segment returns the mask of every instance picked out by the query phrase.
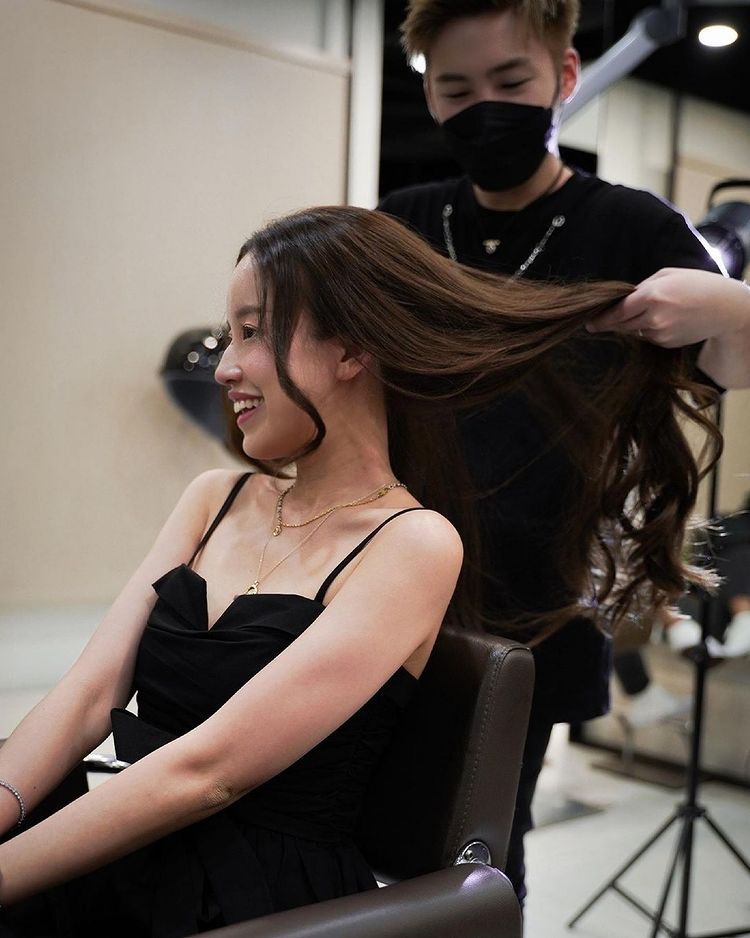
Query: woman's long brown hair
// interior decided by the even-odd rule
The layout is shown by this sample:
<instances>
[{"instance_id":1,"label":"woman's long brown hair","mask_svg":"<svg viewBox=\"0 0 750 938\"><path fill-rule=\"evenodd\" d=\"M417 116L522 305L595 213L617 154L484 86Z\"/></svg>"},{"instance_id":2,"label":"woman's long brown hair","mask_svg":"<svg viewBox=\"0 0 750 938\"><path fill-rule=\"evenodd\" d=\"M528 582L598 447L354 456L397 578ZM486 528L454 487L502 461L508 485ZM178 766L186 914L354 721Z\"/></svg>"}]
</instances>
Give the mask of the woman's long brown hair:
<instances>
[{"instance_id":1,"label":"woman's long brown hair","mask_svg":"<svg viewBox=\"0 0 750 938\"><path fill-rule=\"evenodd\" d=\"M706 412L717 393L695 379L691 352L663 348L629 338L587 334L584 324L634 289L629 284L608 282L553 285L506 279L456 264L434 252L422 239L382 213L351 207L321 207L298 212L268 224L243 245L237 262L250 253L259 284L260 329L273 350L281 387L313 420L317 432L304 453L317 449L327 432L319 413L289 377L287 361L291 339L303 309L320 339L336 337L373 357L386 394L391 466L417 499L451 519L464 539L466 561L451 607L453 618L465 624L481 623L480 572L482 568L476 496L462 456L456 427L460 412L485 407L513 389L521 389L550 429L550 446L564 446L571 469L565 529L559 532L557 573L565 587L557 609L510 619L545 635L581 612L613 626L644 600L651 605L678 597L690 582L709 585L711 576L683 559L685 534L696 500L699 481L720 450L721 438ZM698 425L706 439L700 468L684 435L685 420Z\"/></svg>"}]
</instances>

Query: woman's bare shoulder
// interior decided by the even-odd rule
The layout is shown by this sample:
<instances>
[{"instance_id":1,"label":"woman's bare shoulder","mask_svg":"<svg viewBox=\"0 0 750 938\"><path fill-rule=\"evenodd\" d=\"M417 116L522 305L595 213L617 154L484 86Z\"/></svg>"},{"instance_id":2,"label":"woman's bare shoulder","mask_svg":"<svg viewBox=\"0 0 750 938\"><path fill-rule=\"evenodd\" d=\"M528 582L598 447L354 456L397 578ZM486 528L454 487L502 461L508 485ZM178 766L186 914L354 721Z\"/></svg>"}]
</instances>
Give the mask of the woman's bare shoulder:
<instances>
[{"instance_id":1,"label":"woman's bare shoulder","mask_svg":"<svg viewBox=\"0 0 750 938\"><path fill-rule=\"evenodd\" d=\"M427 566L435 562L459 569L463 559L463 544L459 533L455 527L445 516L434 510L420 507L416 510L406 511L393 520L385 529L390 528L389 537L394 547L398 545L399 552L409 553L422 565Z\"/></svg>"},{"instance_id":2,"label":"woman's bare shoulder","mask_svg":"<svg viewBox=\"0 0 750 938\"><path fill-rule=\"evenodd\" d=\"M356 614L364 627L382 631L384 622L393 623L412 634L416 642L410 653L423 641L435 635L443 620L461 570L463 559L463 546L458 532L452 523L436 511L425 509L408 511L392 516L362 552L349 573L329 597L327 612L347 620Z\"/></svg>"},{"instance_id":3,"label":"woman's bare shoulder","mask_svg":"<svg viewBox=\"0 0 750 938\"><path fill-rule=\"evenodd\" d=\"M207 470L194 477L184 491L181 500L189 502L194 511L209 514L216 513L234 486L248 472L244 470L216 468ZM254 481L249 478L245 485L249 485Z\"/></svg>"}]
</instances>

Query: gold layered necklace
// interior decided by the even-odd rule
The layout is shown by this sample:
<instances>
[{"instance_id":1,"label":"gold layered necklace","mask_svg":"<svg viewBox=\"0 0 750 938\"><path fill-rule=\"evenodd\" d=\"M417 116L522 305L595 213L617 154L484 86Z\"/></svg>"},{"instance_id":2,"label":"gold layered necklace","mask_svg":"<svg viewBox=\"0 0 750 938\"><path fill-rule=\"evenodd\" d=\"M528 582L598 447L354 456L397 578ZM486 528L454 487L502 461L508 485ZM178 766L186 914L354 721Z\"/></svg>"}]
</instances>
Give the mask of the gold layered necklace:
<instances>
[{"instance_id":1,"label":"gold layered necklace","mask_svg":"<svg viewBox=\"0 0 750 938\"><path fill-rule=\"evenodd\" d=\"M296 482L280 494L277 500L275 512L275 523L272 531L273 537L278 537L284 528L298 528L306 526L342 508L354 507L366 504L379 499L392 490L400 487L407 488L403 483L396 481L381 486L364 496L348 502L332 506L304 521L295 523L284 522L282 516L284 499L294 489Z\"/></svg>"},{"instance_id":2,"label":"gold layered necklace","mask_svg":"<svg viewBox=\"0 0 750 938\"><path fill-rule=\"evenodd\" d=\"M366 495L351 501L332 506L301 522L287 523L283 521L283 508L284 500L294 487L294 483L278 495L274 512L274 522L269 535L262 549L254 581L246 589L245 594L254 595L259 593L259 589L263 565L267 549L272 540L281 535L284 528L299 528L304 527L317 521L315 527L286 554L265 574L265 578L269 577L277 568L312 537L334 512L346 508L359 506L373 502L381 498L393 489L406 487L404 483L396 481L381 486Z\"/></svg>"}]
</instances>

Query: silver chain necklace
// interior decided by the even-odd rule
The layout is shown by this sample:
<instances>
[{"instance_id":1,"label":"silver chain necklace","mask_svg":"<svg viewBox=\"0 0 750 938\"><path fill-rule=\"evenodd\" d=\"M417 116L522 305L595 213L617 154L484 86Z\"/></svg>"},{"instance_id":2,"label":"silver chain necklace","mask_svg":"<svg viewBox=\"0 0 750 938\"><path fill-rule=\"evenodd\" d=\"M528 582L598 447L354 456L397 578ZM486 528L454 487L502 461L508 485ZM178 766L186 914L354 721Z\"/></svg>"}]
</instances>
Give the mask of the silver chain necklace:
<instances>
[{"instance_id":1,"label":"silver chain necklace","mask_svg":"<svg viewBox=\"0 0 750 938\"><path fill-rule=\"evenodd\" d=\"M553 217L549 226L544 234L534 247L526 259L509 279L514 280L523 276L528 269L544 250L553 233L564 225L566 220L565 215L559 214ZM442 222L445 245L449 256L453 261L459 262L455 248L450 223L450 219L453 213L453 207L452 203L446 203L442 210Z\"/></svg>"}]
</instances>

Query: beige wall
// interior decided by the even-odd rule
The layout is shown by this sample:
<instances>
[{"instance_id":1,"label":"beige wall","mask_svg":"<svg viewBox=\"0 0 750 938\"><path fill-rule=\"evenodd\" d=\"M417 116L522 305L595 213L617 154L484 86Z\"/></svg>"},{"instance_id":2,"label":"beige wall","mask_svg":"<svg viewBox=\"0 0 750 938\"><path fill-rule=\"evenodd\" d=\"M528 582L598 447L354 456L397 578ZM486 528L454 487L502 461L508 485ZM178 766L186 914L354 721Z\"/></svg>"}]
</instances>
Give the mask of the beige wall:
<instances>
[{"instance_id":1,"label":"beige wall","mask_svg":"<svg viewBox=\"0 0 750 938\"><path fill-rule=\"evenodd\" d=\"M186 482L206 467L230 464L227 456L184 419L166 397L156 373L170 340L183 329L216 321L222 316L224 287L239 243L264 219L304 205L345 200L348 64L328 56L279 54L235 35L112 14L128 4L69 4L55 0L0 0L0 92L3 115L0 202L5 237L0 259L3 335L2 393L5 404L2 489L1 613L24 608L105 603L114 595L143 554Z\"/></svg>"},{"instance_id":2,"label":"beige wall","mask_svg":"<svg viewBox=\"0 0 750 938\"><path fill-rule=\"evenodd\" d=\"M277 48L326 51L343 55L347 53L350 14L348 0L96 0L97 3L126 3L131 10L137 2L137 8L145 13L167 14L171 20L188 17L203 24L228 30L233 33L247 33L257 39L270 42Z\"/></svg>"}]
</instances>

